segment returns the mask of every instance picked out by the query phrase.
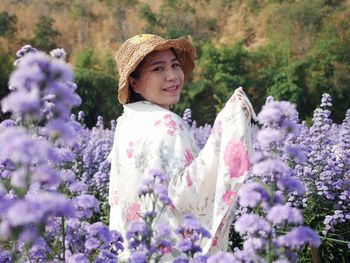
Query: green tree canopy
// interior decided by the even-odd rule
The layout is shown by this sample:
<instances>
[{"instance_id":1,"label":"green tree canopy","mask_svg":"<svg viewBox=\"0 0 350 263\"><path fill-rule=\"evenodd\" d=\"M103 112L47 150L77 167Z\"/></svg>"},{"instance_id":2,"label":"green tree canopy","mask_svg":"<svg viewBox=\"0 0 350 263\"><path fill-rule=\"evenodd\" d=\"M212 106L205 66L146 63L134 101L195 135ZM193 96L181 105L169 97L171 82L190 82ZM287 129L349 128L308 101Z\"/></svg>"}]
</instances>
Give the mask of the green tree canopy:
<instances>
[{"instance_id":1,"label":"green tree canopy","mask_svg":"<svg viewBox=\"0 0 350 263\"><path fill-rule=\"evenodd\" d=\"M12 15L5 11L1 12L0 13L0 37L12 38L13 37L16 30L17 16L14 14Z\"/></svg>"},{"instance_id":2,"label":"green tree canopy","mask_svg":"<svg viewBox=\"0 0 350 263\"><path fill-rule=\"evenodd\" d=\"M54 29L53 27L54 19L48 16L41 16L37 24L36 24L34 32L35 36L31 39L29 41L35 48L46 51L49 51L58 47L55 43L55 38L60 35L60 32Z\"/></svg>"}]
</instances>

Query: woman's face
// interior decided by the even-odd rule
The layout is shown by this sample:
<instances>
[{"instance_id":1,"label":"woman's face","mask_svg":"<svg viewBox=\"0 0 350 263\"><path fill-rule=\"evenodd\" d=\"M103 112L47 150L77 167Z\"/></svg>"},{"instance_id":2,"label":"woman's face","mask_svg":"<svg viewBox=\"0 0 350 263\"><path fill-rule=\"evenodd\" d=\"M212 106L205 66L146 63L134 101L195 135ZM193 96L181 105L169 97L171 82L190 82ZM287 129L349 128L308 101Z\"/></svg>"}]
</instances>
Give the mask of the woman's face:
<instances>
[{"instance_id":1,"label":"woman's face","mask_svg":"<svg viewBox=\"0 0 350 263\"><path fill-rule=\"evenodd\" d=\"M139 93L144 99L160 106L168 110L170 105L176 104L179 100L184 81L184 74L176 57L172 50L168 49L163 51L154 51L145 57L140 70L139 78L129 77L129 83L137 93Z\"/></svg>"}]
</instances>

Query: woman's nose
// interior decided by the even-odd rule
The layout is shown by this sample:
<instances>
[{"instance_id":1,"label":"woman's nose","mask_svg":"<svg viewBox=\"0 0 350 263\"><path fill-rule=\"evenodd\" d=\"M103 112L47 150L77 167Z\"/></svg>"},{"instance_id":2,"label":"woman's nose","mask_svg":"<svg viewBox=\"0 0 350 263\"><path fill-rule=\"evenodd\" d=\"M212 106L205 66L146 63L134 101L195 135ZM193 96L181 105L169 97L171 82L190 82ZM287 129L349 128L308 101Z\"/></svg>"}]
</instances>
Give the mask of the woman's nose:
<instances>
[{"instance_id":1,"label":"woman's nose","mask_svg":"<svg viewBox=\"0 0 350 263\"><path fill-rule=\"evenodd\" d=\"M168 70L166 74L166 81L172 81L177 79L178 77L176 73L173 69L169 70Z\"/></svg>"}]
</instances>

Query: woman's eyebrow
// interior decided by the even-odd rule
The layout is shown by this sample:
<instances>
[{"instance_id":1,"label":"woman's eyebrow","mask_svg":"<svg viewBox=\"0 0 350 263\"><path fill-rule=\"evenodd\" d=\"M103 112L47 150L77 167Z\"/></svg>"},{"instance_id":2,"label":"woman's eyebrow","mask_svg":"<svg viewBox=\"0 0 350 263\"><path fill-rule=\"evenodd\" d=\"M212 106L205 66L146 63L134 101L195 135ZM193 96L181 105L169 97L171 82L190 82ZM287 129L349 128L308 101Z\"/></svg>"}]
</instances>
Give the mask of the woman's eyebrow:
<instances>
[{"instance_id":1,"label":"woman's eyebrow","mask_svg":"<svg viewBox=\"0 0 350 263\"><path fill-rule=\"evenodd\" d=\"M160 61L156 61L150 64L150 66L159 65L160 64L164 64L167 62L162 60ZM177 58L173 58L171 61L172 64L174 62L177 61L179 60Z\"/></svg>"}]
</instances>

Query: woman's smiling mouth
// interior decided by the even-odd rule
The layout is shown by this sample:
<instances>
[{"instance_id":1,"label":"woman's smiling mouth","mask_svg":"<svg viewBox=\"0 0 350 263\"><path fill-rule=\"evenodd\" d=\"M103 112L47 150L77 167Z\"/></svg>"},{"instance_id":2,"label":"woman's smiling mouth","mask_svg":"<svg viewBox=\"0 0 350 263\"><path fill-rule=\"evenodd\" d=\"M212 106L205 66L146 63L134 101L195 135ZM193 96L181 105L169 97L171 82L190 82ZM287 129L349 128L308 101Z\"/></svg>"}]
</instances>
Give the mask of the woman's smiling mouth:
<instances>
[{"instance_id":1,"label":"woman's smiling mouth","mask_svg":"<svg viewBox=\"0 0 350 263\"><path fill-rule=\"evenodd\" d=\"M164 89L162 90L164 91L172 93L176 92L179 88L179 85L174 85L176 86L171 86Z\"/></svg>"}]
</instances>

